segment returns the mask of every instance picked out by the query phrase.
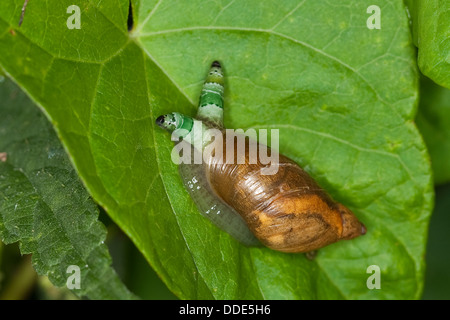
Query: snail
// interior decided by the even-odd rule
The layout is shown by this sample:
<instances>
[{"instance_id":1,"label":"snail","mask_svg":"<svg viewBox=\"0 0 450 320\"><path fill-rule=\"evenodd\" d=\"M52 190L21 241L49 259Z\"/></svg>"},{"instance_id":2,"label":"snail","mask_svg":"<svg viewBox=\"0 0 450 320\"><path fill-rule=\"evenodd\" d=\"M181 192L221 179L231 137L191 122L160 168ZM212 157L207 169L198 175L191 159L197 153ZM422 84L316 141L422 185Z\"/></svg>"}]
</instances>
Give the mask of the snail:
<instances>
[{"instance_id":1,"label":"snail","mask_svg":"<svg viewBox=\"0 0 450 320\"><path fill-rule=\"evenodd\" d=\"M172 153L180 158L194 154L188 162L179 161L179 171L184 185L201 213L219 227L247 246L263 245L274 250L291 253L308 253L343 239L352 239L366 233L366 228L348 208L336 202L294 161L270 148L245 136L245 151L237 150L238 144L234 144L234 136L231 140L226 135L227 130L223 127L223 108L224 76L220 63L214 60L202 88L197 116L194 118L175 112L159 116L156 120L156 124L172 133L172 141L178 141ZM277 156L277 170L269 174L262 172L269 167L260 157L252 158L250 152L256 150L267 149L270 154ZM235 152L230 162L223 150L231 150ZM177 157L172 158L175 162Z\"/></svg>"}]
</instances>

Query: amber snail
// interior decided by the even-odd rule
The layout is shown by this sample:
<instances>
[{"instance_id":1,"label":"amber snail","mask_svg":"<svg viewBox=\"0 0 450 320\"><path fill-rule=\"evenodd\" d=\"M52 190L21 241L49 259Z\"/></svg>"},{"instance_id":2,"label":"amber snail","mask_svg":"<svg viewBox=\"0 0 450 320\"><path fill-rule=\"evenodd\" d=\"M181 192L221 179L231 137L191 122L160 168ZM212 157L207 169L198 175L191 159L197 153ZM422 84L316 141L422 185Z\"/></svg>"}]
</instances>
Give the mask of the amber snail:
<instances>
[{"instance_id":1,"label":"amber snail","mask_svg":"<svg viewBox=\"0 0 450 320\"><path fill-rule=\"evenodd\" d=\"M223 95L224 89L223 72L219 62L214 61L203 86L197 115L195 119L185 115L175 112L160 116L155 120L158 125L172 133L172 140L181 140L177 145L177 150L183 150L184 155L188 149L195 154L188 163L179 163L180 173L184 184L201 213L219 227L243 243L250 246L260 243L274 250L293 253L313 251L343 239L352 239L366 233L366 228L348 208L332 199L303 169L290 159L278 153L278 166L275 174L265 174L261 171L268 166L259 159L252 161L249 152L254 147L261 148L266 146L250 139L245 139L245 150L241 155L241 161L236 161L240 154L236 144L231 144L225 135L226 131L223 127ZM216 150L227 150L228 143L237 155L230 161L226 161L225 151L221 153ZM217 139L217 134L213 139L209 132L211 128L223 135L223 139ZM202 153L205 149L214 150L207 156ZM201 163L192 161L200 153Z\"/></svg>"}]
</instances>

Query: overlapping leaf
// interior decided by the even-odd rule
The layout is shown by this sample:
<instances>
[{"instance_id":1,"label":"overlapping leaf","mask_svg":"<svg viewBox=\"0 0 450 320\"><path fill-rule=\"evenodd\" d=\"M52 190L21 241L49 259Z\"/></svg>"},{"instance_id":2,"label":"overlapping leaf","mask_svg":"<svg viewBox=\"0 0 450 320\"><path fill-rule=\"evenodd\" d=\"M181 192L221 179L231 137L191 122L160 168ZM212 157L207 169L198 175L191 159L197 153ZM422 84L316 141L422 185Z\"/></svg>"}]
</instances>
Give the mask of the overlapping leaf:
<instances>
[{"instance_id":1,"label":"overlapping leaf","mask_svg":"<svg viewBox=\"0 0 450 320\"><path fill-rule=\"evenodd\" d=\"M81 297L86 296L92 299L124 299L135 298L125 287L111 267L111 258L105 245L106 231L103 225L97 220L98 214L97 207L85 190L69 161L65 152L50 124L40 111L15 84L8 80L0 84L0 151L2 156L0 162L0 239L6 243L19 242L22 254L32 254L32 263L38 273L48 275L50 280L57 286L65 286L67 281L73 283L68 277L74 275L73 266L78 267L78 287L73 291Z\"/></svg>"},{"instance_id":2,"label":"overlapping leaf","mask_svg":"<svg viewBox=\"0 0 450 320\"><path fill-rule=\"evenodd\" d=\"M425 75L440 85L450 89L450 2L446 0L431 0L427 1L405 0L408 6L413 26L412 29L415 39L415 43L418 48L418 61L420 69Z\"/></svg>"}]
</instances>

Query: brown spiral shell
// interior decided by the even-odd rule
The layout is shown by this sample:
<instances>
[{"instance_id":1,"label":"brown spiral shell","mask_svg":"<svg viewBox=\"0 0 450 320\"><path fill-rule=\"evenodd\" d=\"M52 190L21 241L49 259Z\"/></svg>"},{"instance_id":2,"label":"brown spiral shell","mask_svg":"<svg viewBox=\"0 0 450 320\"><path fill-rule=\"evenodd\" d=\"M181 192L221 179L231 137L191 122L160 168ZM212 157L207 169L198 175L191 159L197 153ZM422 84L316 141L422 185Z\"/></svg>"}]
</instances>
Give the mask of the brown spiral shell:
<instances>
[{"instance_id":1,"label":"brown spiral shell","mask_svg":"<svg viewBox=\"0 0 450 320\"><path fill-rule=\"evenodd\" d=\"M258 143L245 138L245 164L238 164L237 160L232 163L226 163L225 154L211 158L206 164L206 175L212 190L228 205L241 215L249 228L259 241L271 249L286 252L308 252L318 249L342 239L351 239L366 233L364 226L348 208L341 204L336 202L301 168L293 161L285 156L279 154L278 170L276 174L270 175L263 175L260 169L268 167L260 162L259 156L256 164L251 164L249 158L250 143ZM222 150L226 150L229 141L224 134ZM238 156L237 143L234 143L234 154Z\"/></svg>"}]
</instances>

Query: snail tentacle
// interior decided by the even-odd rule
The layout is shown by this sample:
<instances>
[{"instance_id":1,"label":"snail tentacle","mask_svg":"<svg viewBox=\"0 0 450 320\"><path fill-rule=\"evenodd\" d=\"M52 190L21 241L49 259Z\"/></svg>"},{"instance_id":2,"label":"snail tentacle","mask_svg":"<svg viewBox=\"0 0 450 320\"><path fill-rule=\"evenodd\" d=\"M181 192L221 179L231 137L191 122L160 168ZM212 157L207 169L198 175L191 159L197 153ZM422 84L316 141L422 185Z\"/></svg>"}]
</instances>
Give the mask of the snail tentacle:
<instances>
[{"instance_id":1,"label":"snail tentacle","mask_svg":"<svg viewBox=\"0 0 450 320\"><path fill-rule=\"evenodd\" d=\"M197 116L198 119L204 120L222 128L223 124L223 101L224 85L223 72L220 64L218 61L214 61L211 66L208 74L202 88L199 104Z\"/></svg>"}]
</instances>

